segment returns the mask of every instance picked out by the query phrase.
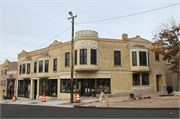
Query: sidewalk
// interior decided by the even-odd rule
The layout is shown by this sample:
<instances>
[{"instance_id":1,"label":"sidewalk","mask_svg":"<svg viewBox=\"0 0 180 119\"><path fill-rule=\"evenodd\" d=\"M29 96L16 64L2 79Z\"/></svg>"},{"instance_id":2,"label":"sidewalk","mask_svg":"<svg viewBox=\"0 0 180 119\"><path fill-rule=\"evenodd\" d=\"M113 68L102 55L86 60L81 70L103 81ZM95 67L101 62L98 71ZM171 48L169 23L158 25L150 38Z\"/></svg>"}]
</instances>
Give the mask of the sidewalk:
<instances>
[{"instance_id":1,"label":"sidewalk","mask_svg":"<svg viewBox=\"0 0 180 119\"><path fill-rule=\"evenodd\" d=\"M70 100L46 100L46 102L42 102L42 100L17 100L14 102L11 101L13 100L6 100L0 99L0 104L18 104L27 105L31 105L46 106L51 106L62 107L66 107L73 108L74 106L75 105L85 103L97 101L100 99L93 97L94 98L90 97L92 98L88 97L81 97L81 101L80 103L70 103ZM75 98L74 101L75 102Z\"/></svg>"},{"instance_id":2,"label":"sidewalk","mask_svg":"<svg viewBox=\"0 0 180 119\"><path fill-rule=\"evenodd\" d=\"M70 103L70 100L46 100L46 102L42 102L41 100L17 100L14 102L11 101L13 100L4 100L0 99L0 104L15 104L30 105L47 106L66 107L71 108L79 106L85 106L85 105L89 107L88 105L93 105L92 107L98 107L97 103L106 103L106 98L103 97L102 100L102 102L99 102L99 98L93 97L80 97L81 102L80 103ZM115 102L116 103L121 103L125 101L131 101L132 103L133 99L132 102L129 98L129 95L125 96L111 97L108 98L109 103L111 103L111 104ZM161 95L167 95L167 92L157 92L159 93L154 93L142 94L142 97L149 97L156 99ZM122 106L121 104L119 108L123 108L123 104ZM161 97L159 98L163 98L165 97ZM114 106L117 107L116 105ZM75 98L74 101L75 102ZM135 101L134 102L135 104ZM137 104L137 101L136 102ZM94 102L94 105L93 104Z\"/></svg>"}]
</instances>

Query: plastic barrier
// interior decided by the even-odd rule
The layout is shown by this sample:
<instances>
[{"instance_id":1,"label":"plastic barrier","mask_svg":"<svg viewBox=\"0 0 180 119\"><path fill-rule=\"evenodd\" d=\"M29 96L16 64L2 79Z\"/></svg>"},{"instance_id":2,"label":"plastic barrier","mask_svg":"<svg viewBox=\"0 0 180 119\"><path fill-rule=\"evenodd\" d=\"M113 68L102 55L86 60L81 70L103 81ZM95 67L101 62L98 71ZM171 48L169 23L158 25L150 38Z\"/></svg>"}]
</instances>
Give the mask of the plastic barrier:
<instances>
[{"instance_id":1,"label":"plastic barrier","mask_svg":"<svg viewBox=\"0 0 180 119\"><path fill-rule=\"evenodd\" d=\"M46 98L45 95L42 95L42 102L46 102Z\"/></svg>"},{"instance_id":2,"label":"plastic barrier","mask_svg":"<svg viewBox=\"0 0 180 119\"><path fill-rule=\"evenodd\" d=\"M16 96L12 96L12 102L15 102L16 100Z\"/></svg>"},{"instance_id":3,"label":"plastic barrier","mask_svg":"<svg viewBox=\"0 0 180 119\"><path fill-rule=\"evenodd\" d=\"M80 98L79 93L77 93L75 94L76 102L80 102Z\"/></svg>"}]
</instances>

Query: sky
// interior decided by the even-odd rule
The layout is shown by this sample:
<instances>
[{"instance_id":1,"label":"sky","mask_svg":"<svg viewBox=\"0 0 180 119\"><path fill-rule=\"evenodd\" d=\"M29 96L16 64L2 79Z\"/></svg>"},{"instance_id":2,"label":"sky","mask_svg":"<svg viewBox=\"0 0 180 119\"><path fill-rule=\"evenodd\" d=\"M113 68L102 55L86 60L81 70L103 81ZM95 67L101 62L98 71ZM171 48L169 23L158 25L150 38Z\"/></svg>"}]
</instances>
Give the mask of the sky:
<instances>
[{"instance_id":1,"label":"sky","mask_svg":"<svg viewBox=\"0 0 180 119\"><path fill-rule=\"evenodd\" d=\"M78 16L75 19L75 23L74 32L82 30L93 30L98 32L98 37L103 38L122 39L122 34L124 33L128 34L128 38L136 37L138 35L143 38L152 42L153 34L151 33L160 23L165 22L172 16L177 22L180 21L180 4L173 6L153 11L135 15L130 15L132 14L139 13L168 6L173 4L180 3L180 0L0 0L0 64L4 63L7 58L10 62L18 61L18 54L24 50L29 52L43 48L47 47L56 40L60 42L64 42L71 41L72 30L71 25L72 24L70 20L67 19L71 16L67 13L72 10L73 14ZM117 19L105 20L103 19L115 18ZM92 22L90 21L100 21L101 22ZM120 17L122 16L128 16L126 17ZM91 23L84 23L86 22L91 22Z\"/></svg>"}]
</instances>

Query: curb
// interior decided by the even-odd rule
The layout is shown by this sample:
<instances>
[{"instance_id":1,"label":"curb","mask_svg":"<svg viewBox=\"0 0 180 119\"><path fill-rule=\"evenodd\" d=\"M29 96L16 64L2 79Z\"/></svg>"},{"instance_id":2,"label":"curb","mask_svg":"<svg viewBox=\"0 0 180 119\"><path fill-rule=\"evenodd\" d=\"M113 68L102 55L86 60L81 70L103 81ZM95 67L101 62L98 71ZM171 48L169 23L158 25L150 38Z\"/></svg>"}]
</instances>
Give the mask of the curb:
<instances>
[{"instance_id":1,"label":"curb","mask_svg":"<svg viewBox=\"0 0 180 119\"><path fill-rule=\"evenodd\" d=\"M32 105L37 106L45 106L58 107L63 107L70 108L74 108L74 106L70 105L57 105L43 104L34 104L20 103L0 103L3 104L9 104L22 105L30 105L34 106Z\"/></svg>"},{"instance_id":2,"label":"curb","mask_svg":"<svg viewBox=\"0 0 180 119\"><path fill-rule=\"evenodd\" d=\"M74 108L91 108L104 109L179 109L179 107L103 107L89 106L90 107L86 106L74 106Z\"/></svg>"},{"instance_id":3,"label":"curb","mask_svg":"<svg viewBox=\"0 0 180 119\"><path fill-rule=\"evenodd\" d=\"M73 106L77 106L90 103L97 102L99 102L99 100L95 101L87 102L85 104L85 102L78 104L77 104Z\"/></svg>"}]
</instances>

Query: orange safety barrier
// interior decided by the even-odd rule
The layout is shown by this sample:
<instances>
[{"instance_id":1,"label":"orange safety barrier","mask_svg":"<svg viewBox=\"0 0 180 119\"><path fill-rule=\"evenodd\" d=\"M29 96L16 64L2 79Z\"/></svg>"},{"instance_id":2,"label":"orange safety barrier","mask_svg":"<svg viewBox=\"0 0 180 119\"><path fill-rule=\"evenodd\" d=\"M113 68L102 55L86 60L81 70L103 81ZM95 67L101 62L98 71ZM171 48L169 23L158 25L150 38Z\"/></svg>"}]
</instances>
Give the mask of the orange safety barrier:
<instances>
[{"instance_id":1,"label":"orange safety barrier","mask_svg":"<svg viewBox=\"0 0 180 119\"><path fill-rule=\"evenodd\" d=\"M16 96L12 96L12 102L15 102L16 100Z\"/></svg>"},{"instance_id":2,"label":"orange safety barrier","mask_svg":"<svg viewBox=\"0 0 180 119\"><path fill-rule=\"evenodd\" d=\"M46 98L45 95L42 95L42 102L46 102Z\"/></svg>"},{"instance_id":3,"label":"orange safety barrier","mask_svg":"<svg viewBox=\"0 0 180 119\"><path fill-rule=\"evenodd\" d=\"M79 93L77 93L75 94L76 102L80 102L80 98Z\"/></svg>"}]
</instances>

